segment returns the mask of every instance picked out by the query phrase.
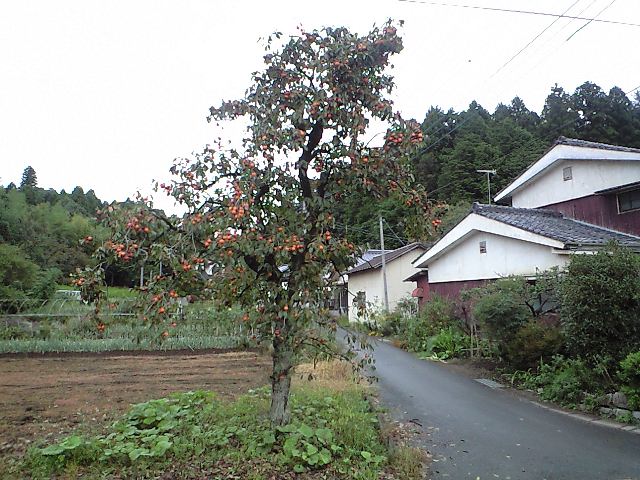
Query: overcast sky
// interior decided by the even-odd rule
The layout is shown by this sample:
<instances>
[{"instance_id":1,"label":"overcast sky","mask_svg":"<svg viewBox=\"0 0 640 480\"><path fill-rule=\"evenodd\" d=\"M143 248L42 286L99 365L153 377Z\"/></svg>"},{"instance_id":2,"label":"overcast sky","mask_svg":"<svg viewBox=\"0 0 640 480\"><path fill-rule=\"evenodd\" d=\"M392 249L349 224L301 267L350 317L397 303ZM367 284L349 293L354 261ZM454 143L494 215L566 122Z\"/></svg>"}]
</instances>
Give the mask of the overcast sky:
<instances>
[{"instance_id":1,"label":"overcast sky","mask_svg":"<svg viewBox=\"0 0 640 480\"><path fill-rule=\"evenodd\" d=\"M70 190L77 185L94 190L102 200L122 200L140 190L149 193L152 179L165 180L174 157L187 155L212 141L213 132L205 117L210 106L243 95L252 71L260 68L263 49L257 40L275 30L292 33L299 24L308 29L329 25L343 25L363 33L388 18L403 19L405 50L394 58L397 87L395 103L404 116L422 120L430 104L462 110L474 99L492 112L499 101L506 103L518 94L531 110L540 111L551 86L556 82L571 92L584 81L593 81L606 90L615 85L627 92L640 84L640 27L592 22L566 41L585 21L386 0L294 1L100 1L2 0L0 10L0 184L18 183L26 165L35 167L40 187ZM640 23L640 0L551 0L441 0L450 3L527 10L590 17L601 13L598 19ZM504 64L538 35L542 34L501 70Z\"/></svg>"}]
</instances>

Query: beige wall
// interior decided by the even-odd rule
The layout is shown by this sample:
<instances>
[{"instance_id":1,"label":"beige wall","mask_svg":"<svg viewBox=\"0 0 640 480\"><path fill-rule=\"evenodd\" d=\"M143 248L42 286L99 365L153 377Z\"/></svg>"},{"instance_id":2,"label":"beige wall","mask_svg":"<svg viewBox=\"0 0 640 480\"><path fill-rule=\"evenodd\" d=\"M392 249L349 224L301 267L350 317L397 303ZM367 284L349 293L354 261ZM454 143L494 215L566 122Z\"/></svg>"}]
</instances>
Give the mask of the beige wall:
<instances>
[{"instance_id":1,"label":"beige wall","mask_svg":"<svg viewBox=\"0 0 640 480\"><path fill-rule=\"evenodd\" d=\"M400 299L410 296L415 286L415 282L404 282L403 280L419 271L411 262L420 256L425 250L421 248L417 248L411 251L387 264L387 280L389 307L392 312ZM354 303L354 298L360 290L366 293L366 302L374 304L375 308L384 309L384 296L382 274L382 268L366 270L349 275L348 283L349 291L349 321L357 321L357 309Z\"/></svg>"}]
</instances>

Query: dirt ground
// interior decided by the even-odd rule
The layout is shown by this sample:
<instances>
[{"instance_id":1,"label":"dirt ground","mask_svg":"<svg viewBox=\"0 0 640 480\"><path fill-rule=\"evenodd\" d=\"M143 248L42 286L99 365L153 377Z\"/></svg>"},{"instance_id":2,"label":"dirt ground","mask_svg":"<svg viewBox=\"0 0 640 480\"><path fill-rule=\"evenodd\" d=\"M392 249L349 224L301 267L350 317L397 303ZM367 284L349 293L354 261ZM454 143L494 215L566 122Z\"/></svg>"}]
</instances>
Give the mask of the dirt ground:
<instances>
[{"instance_id":1,"label":"dirt ground","mask_svg":"<svg viewBox=\"0 0 640 480\"><path fill-rule=\"evenodd\" d=\"M215 391L220 398L231 398L268 383L270 358L255 352L223 352L187 353L183 352L151 353L141 352L129 354L60 355L0 357L0 457L20 455L36 440L59 438L75 429L86 430L105 425L132 404L164 396L173 392L203 389Z\"/></svg>"}]
</instances>

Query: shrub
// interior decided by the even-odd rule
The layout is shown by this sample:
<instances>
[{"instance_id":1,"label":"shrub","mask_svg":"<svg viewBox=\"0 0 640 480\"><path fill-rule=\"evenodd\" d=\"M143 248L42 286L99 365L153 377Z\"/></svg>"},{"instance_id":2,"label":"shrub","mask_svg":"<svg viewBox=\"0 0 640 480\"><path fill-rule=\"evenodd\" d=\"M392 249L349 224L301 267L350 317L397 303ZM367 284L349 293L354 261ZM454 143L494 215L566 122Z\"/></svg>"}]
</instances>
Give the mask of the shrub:
<instances>
[{"instance_id":1,"label":"shrub","mask_svg":"<svg viewBox=\"0 0 640 480\"><path fill-rule=\"evenodd\" d=\"M621 389L627 397L629 407L633 409L640 409L640 351L629 353L624 360L620 362L620 367L619 375L620 379L623 383Z\"/></svg>"},{"instance_id":2,"label":"shrub","mask_svg":"<svg viewBox=\"0 0 640 480\"><path fill-rule=\"evenodd\" d=\"M536 320L531 320L519 328L514 336L505 346L506 360L513 366L519 369L523 369L534 368L541 360L546 361L559 352L562 345L562 336L559 328L551 326L546 326Z\"/></svg>"},{"instance_id":3,"label":"shrub","mask_svg":"<svg viewBox=\"0 0 640 480\"><path fill-rule=\"evenodd\" d=\"M538 374L528 378L526 387L541 389L540 395L545 400L556 402L563 405L574 407L583 401L586 393L594 393L600 389L594 372L590 370L584 361L580 359L569 359L556 355L547 363L541 363Z\"/></svg>"},{"instance_id":4,"label":"shrub","mask_svg":"<svg viewBox=\"0 0 640 480\"><path fill-rule=\"evenodd\" d=\"M507 346L515 337L520 328L524 326L532 317L531 313L523 302L519 292L521 286L517 279L504 279L496 282L485 289L486 294L481 296L477 301L473 310L473 314L476 320L487 333L491 340L496 342L502 355L506 356Z\"/></svg>"},{"instance_id":5,"label":"shrub","mask_svg":"<svg viewBox=\"0 0 640 480\"><path fill-rule=\"evenodd\" d=\"M57 289L57 282L63 273L57 268L51 268L40 273L37 279L34 283L29 292L29 296L35 299L42 300L48 300L53 297Z\"/></svg>"},{"instance_id":6,"label":"shrub","mask_svg":"<svg viewBox=\"0 0 640 480\"><path fill-rule=\"evenodd\" d=\"M436 358L443 360L453 358L461 357L466 349L469 345L469 337L457 327L449 326L428 339L426 343L425 353Z\"/></svg>"},{"instance_id":7,"label":"shrub","mask_svg":"<svg viewBox=\"0 0 640 480\"><path fill-rule=\"evenodd\" d=\"M377 331L384 336L394 336L402 334L404 328L405 320L400 312L395 311L393 312L382 312L374 317L377 325Z\"/></svg>"},{"instance_id":8,"label":"shrub","mask_svg":"<svg viewBox=\"0 0 640 480\"><path fill-rule=\"evenodd\" d=\"M562 301L562 326L570 353L583 358L589 358L598 355L619 361L640 344L640 257L631 251L615 245L610 245L607 249L594 255L573 255L568 266L566 276L561 285Z\"/></svg>"},{"instance_id":9,"label":"shrub","mask_svg":"<svg viewBox=\"0 0 640 480\"><path fill-rule=\"evenodd\" d=\"M418 351L425 351L430 337L438 334L441 330L450 326L454 326L458 323L453 314L453 304L446 298L435 295L433 295L431 299L424 305L418 315L408 319L406 327L406 337L407 345L411 350Z\"/></svg>"}]
</instances>

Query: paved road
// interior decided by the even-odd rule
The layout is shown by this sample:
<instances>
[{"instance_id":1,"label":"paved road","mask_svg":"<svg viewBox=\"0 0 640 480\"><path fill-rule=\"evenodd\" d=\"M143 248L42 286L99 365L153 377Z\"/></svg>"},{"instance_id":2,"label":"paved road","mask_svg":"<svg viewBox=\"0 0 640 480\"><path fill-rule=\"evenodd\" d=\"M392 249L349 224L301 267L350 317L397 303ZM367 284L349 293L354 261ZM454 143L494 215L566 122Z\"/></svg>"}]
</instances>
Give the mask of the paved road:
<instances>
[{"instance_id":1,"label":"paved road","mask_svg":"<svg viewBox=\"0 0 640 480\"><path fill-rule=\"evenodd\" d=\"M424 439L424 445L434 456L432 479L467 479L558 480L562 479L588 480L640 479L640 434L620 430L598 425L545 409L525 399L512 390L493 389L459 374L440 364L417 359L412 355L383 342L376 342L374 352L381 399L393 412L406 420L415 419L430 432Z\"/></svg>"}]
</instances>

